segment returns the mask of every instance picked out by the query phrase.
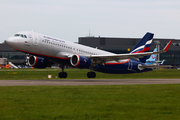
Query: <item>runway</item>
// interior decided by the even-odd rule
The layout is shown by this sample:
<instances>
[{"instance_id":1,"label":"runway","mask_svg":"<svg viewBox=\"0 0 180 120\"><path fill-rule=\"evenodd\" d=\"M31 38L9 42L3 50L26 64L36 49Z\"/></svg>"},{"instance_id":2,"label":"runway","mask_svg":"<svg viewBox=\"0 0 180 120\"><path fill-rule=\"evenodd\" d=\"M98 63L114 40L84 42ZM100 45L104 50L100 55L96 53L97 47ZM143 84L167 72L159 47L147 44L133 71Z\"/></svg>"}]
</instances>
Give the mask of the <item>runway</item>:
<instances>
[{"instance_id":1,"label":"runway","mask_svg":"<svg viewBox=\"0 0 180 120\"><path fill-rule=\"evenodd\" d=\"M70 86L87 85L125 85L142 84L180 84L180 79L85 79L79 80L75 79L75 80L66 79L64 80L0 80L0 86Z\"/></svg>"}]
</instances>

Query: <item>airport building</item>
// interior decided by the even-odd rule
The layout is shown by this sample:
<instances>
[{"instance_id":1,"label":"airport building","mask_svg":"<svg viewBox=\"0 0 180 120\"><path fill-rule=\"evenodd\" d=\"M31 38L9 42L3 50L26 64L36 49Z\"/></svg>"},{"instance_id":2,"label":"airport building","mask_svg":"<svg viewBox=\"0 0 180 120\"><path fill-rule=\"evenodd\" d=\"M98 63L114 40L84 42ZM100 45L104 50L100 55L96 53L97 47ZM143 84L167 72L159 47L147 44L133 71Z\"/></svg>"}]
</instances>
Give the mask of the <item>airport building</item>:
<instances>
[{"instance_id":1,"label":"airport building","mask_svg":"<svg viewBox=\"0 0 180 120\"><path fill-rule=\"evenodd\" d=\"M8 46L7 44L0 44L0 58L7 58L9 63L10 62L11 62L16 65L23 65L24 60L25 62L26 57L25 53L20 52L16 51Z\"/></svg>"},{"instance_id":2,"label":"airport building","mask_svg":"<svg viewBox=\"0 0 180 120\"><path fill-rule=\"evenodd\" d=\"M119 54L125 53L129 53L135 46L140 40L142 38L119 38L101 37L79 37L79 44L81 44L99 49L105 50L111 52ZM162 60L165 59L164 65L165 64L174 66L174 68L179 68L180 66L180 40L168 39L153 39L152 45L151 46L150 51L152 51L155 49L153 48L158 48L158 50L159 50L163 49L170 40L174 40L173 41L169 49L166 53L160 54L160 57L159 55L158 60ZM8 58L8 62L11 62L16 65L23 65L24 60L25 62L26 57L25 53L20 52L16 51L11 48L6 44L0 44L0 58Z\"/></svg>"}]
</instances>

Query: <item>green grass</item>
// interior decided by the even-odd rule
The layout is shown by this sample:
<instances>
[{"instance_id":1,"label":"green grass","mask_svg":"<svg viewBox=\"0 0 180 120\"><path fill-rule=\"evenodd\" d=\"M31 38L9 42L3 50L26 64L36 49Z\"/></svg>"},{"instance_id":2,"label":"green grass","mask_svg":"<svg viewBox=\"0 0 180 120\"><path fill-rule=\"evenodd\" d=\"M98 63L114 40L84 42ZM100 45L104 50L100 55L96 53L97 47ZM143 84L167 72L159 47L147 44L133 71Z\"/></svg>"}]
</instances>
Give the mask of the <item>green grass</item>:
<instances>
[{"instance_id":1,"label":"green grass","mask_svg":"<svg viewBox=\"0 0 180 120\"><path fill-rule=\"evenodd\" d=\"M0 119L3 120L50 120L67 120L71 119L78 120L110 120L162 120L169 120L171 119L176 120L180 119L180 85L178 84L176 85L134 85L112 86L27 86L5 87L0 87Z\"/></svg>"},{"instance_id":2,"label":"green grass","mask_svg":"<svg viewBox=\"0 0 180 120\"><path fill-rule=\"evenodd\" d=\"M86 120L90 119L97 120L152 120L166 120L173 119L177 120L180 119L180 84L175 84L173 85L124 85L118 86L114 85L104 86L16 86L0 87L0 120L58 120L67 120L71 119L78 120ZM61 69L0 69L0 79L3 80L13 79L11 80L20 79L47 79L48 74L53 76L52 80L53 79L60 79L56 77L60 70ZM135 74L117 75L98 73L97 71L97 79L129 79L133 78L136 79L151 78L149 79L158 78L180 78L179 71L174 69L169 70L165 69L158 69L151 72L141 73ZM86 78L86 73L90 70L70 69L64 69L69 74L68 79L82 79Z\"/></svg>"},{"instance_id":3,"label":"green grass","mask_svg":"<svg viewBox=\"0 0 180 120\"><path fill-rule=\"evenodd\" d=\"M58 73L61 72L61 69L0 69L0 80L10 80L25 79L23 80L30 79L47 79L48 77L48 75L52 75L52 79L59 79L58 77ZM150 72L139 73L131 74L108 74L96 72L96 79L140 79L151 78L149 79L158 78L180 78L180 74L179 76L180 70L174 69L156 69ZM68 75L67 79L82 79L87 78L87 72L89 72L89 70L73 69L65 69Z\"/></svg>"}]
</instances>

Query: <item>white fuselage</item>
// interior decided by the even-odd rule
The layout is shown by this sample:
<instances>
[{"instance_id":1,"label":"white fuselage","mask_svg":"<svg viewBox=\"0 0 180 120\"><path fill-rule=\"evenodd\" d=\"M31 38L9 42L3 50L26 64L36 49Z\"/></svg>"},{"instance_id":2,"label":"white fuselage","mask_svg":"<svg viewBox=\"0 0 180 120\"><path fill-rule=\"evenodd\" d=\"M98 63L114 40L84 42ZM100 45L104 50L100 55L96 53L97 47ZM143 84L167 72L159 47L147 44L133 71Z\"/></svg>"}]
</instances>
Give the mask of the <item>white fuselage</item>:
<instances>
[{"instance_id":1,"label":"white fuselage","mask_svg":"<svg viewBox=\"0 0 180 120\"><path fill-rule=\"evenodd\" d=\"M49 56L56 57L67 58L67 56L70 56L74 54L85 55L112 55L113 53L108 52L94 48L67 41L60 39L37 33L33 32L29 32L23 31L25 32L19 32L15 34L20 34L20 36L15 36L11 37L13 38L12 44L9 42L11 38L8 39L8 45L15 49L16 50L24 52L32 53L33 54ZM27 37L28 38L22 37L21 36L21 35L26 35Z\"/></svg>"}]
</instances>

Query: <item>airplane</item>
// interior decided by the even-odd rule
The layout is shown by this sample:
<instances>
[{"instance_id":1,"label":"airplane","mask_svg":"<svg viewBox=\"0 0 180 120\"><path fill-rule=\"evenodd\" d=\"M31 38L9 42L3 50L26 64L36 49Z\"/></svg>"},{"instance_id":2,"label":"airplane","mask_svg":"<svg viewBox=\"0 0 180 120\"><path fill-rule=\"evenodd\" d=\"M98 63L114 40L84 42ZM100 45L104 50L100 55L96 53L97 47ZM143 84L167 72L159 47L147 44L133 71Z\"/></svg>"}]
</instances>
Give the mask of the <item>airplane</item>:
<instances>
[{"instance_id":1,"label":"airplane","mask_svg":"<svg viewBox=\"0 0 180 120\"><path fill-rule=\"evenodd\" d=\"M31 31L22 31L17 33L13 36L8 38L5 43L15 50L25 53L29 54L27 61L28 61L29 66L36 68L44 68L49 67L56 63L60 64L60 68L63 70L59 73L59 78L66 78L67 74L64 70L65 65L77 68L84 69L90 69L90 72L86 73L88 78L95 78L96 74L94 71L105 73L114 74L120 74L139 73L143 72L152 71L154 67L145 64L148 55L156 54L160 54L166 52L171 44L172 40L167 44L163 50L156 52L148 52L150 48L153 39L154 33L147 32L137 45L133 48L131 52L126 54L117 54L98 49L79 44L71 42L57 38L42 34Z\"/></svg>"}]
</instances>

